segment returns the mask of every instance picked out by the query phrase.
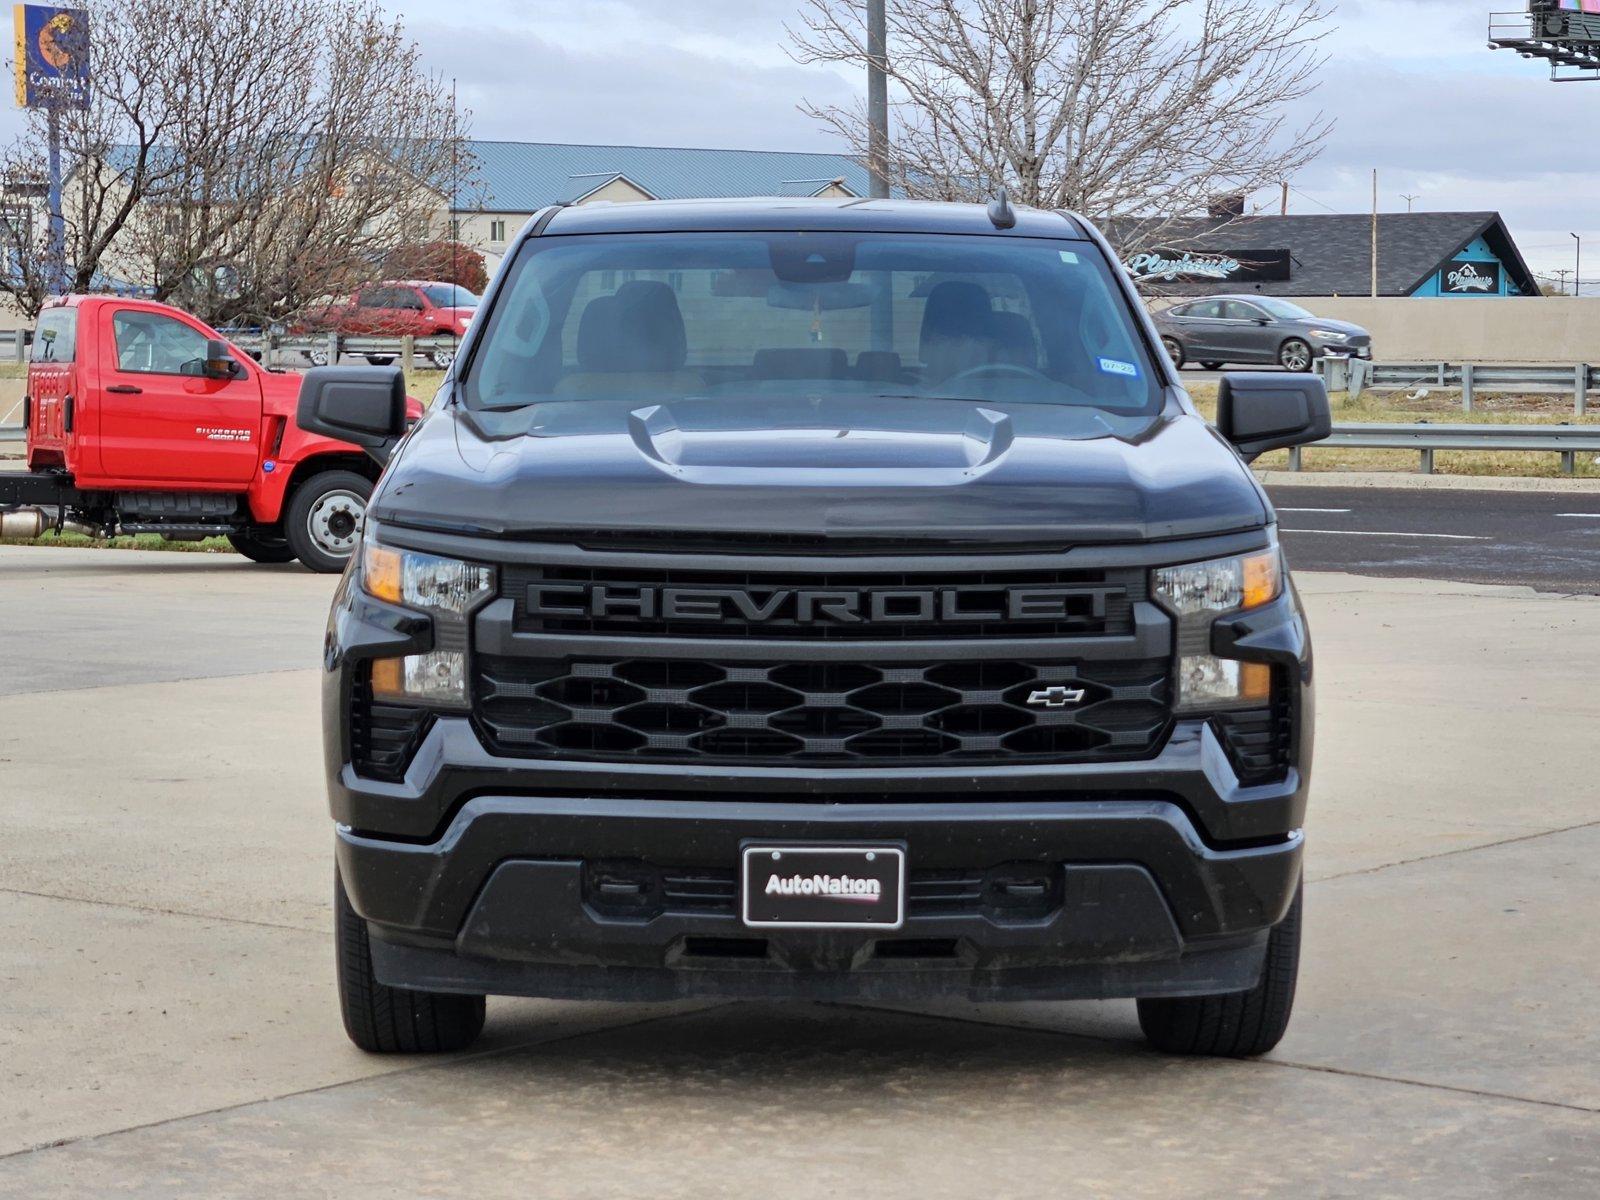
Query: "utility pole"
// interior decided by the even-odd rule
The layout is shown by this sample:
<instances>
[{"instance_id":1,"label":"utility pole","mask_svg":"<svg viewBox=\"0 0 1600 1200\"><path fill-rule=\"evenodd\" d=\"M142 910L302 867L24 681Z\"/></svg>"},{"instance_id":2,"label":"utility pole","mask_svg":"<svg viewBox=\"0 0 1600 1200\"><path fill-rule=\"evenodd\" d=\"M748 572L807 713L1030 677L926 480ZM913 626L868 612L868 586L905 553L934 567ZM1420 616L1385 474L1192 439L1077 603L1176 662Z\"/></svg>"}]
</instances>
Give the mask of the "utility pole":
<instances>
[{"instance_id":1,"label":"utility pole","mask_svg":"<svg viewBox=\"0 0 1600 1200\"><path fill-rule=\"evenodd\" d=\"M1566 295L1566 281L1570 273L1568 270L1563 268L1555 270L1551 273L1556 277L1558 287L1562 295Z\"/></svg>"},{"instance_id":2,"label":"utility pole","mask_svg":"<svg viewBox=\"0 0 1600 1200\"><path fill-rule=\"evenodd\" d=\"M869 62L868 89L869 144L868 153L871 176L871 197L888 199L890 192L887 171L887 160L889 148L889 115L887 89L887 35L886 0L867 0L867 43Z\"/></svg>"},{"instance_id":3,"label":"utility pole","mask_svg":"<svg viewBox=\"0 0 1600 1200\"><path fill-rule=\"evenodd\" d=\"M1281 186L1281 193L1280 216L1288 216L1290 186L1287 181L1282 181Z\"/></svg>"},{"instance_id":4,"label":"utility pole","mask_svg":"<svg viewBox=\"0 0 1600 1200\"><path fill-rule=\"evenodd\" d=\"M1421 197L1420 196L1411 194L1402 194L1401 198L1407 202L1407 211L1409 215L1413 210L1413 202Z\"/></svg>"},{"instance_id":5,"label":"utility pole","mask_svg":"<svg viewBox=\"0 0 1600 1200\"><path fill-rule=\"evenodd\" d=\"M1371 231L1371 284L1370 293L1372 298L1377 298L1379 294L1379 277L1378 198L1379 176L1377 168L1372 171L1372 208Z\"/></svg>"},{"instance_id":6,"label":"utility pole","mask_svg":"<svg viewBox=\"0 0 1600 1200\"><path fill-rule=\"evenodd\" d=\"M1582 243L1581 236L1576 233L1570 233L1576 242L1576 254L1574 274L1574 296L1581 296L1582 281L1581 262L1581 247Z\"/></svg>"}]
</instances>

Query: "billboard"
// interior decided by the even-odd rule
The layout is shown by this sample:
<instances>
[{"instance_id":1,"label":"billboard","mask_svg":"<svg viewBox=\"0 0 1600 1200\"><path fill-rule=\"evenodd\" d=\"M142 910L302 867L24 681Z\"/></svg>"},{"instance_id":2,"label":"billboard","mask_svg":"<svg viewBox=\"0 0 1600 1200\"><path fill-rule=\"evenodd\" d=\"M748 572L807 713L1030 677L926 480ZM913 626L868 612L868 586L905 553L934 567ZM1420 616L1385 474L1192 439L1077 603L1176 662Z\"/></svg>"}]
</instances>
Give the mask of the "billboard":
<instances>
[{"instance_id":1,"label":"billboard","mask_svg":"<svg viewBox=\"0 0 1600 1200\"><path fill-rule=\"evenodd\" d=\"M22 108L49 107L87 107L90 87L89 30L88 16L83 10L46 5L18 4L14 6L15 49L14 54L16 103Z\"/></svg>"}]
</instances>

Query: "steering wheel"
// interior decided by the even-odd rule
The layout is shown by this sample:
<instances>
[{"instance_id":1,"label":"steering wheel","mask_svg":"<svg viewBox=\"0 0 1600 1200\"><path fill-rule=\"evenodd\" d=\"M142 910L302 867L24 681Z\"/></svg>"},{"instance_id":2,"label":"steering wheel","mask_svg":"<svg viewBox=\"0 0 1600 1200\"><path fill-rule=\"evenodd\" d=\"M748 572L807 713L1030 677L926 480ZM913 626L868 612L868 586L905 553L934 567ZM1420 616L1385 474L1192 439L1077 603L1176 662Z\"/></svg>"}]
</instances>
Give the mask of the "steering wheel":
<instances>
[{"instance_id":1,"label":"steering wheel","mask_svg":"<svg viewBox=\"0 0 1600 1200\"><path fill-rule=\"evenodd\" d=\"M986 363L967 368L944 380L940 387L947 387L971 379L991 375L1008 376L1031 382L1051 383L1049 377L1035 369L1012 363Z\"/></svg>"}]
</instances>

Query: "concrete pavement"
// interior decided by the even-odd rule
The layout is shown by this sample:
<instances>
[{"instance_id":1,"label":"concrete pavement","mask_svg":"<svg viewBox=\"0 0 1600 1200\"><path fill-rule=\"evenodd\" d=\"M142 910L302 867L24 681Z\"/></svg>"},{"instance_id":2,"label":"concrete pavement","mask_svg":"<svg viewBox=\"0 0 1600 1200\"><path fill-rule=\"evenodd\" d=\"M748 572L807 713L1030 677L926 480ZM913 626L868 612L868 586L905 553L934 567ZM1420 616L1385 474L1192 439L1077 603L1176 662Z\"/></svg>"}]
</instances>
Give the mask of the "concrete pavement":
<instances>
[{"instance_id":1,"label":"concrete pavement","mask_svg":"<svg viewBox=\"0 0 1600 1200\"><path fill-rule=\"evenodd\" d=\"M740 1196L789 1190L929 1197L1055 1192L1084 1196L1592 1196L1600 1192L1600 971L1600 826L1592 749L1600 713L1600 600L1497 587L1301 573L1319 651L1319 745L1308 855L1307 945L1298 1013L1282 1048L1259 1063L1168 1061L1142 1049L1131 1004L942 1006L917 1012L807 1005L641 1007L493 1000L479 1052L447 1061L365 1058L346 1044L336 1018L328 921L331 834L321 792L315 665L331 580L220 556L0 548L0 920L11 934L0 942L0 1196Z\"/></svg>"}]
</instances>

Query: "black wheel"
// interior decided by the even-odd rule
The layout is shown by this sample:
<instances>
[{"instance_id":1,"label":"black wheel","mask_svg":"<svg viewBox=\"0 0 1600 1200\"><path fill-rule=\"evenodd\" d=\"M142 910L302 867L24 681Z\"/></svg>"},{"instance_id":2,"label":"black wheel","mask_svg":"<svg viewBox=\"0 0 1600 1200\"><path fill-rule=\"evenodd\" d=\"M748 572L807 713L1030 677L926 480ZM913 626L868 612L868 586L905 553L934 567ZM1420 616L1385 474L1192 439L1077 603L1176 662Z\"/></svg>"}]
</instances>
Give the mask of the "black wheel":
<instances>
[{"instance_id":1,"label":"black wheel","mask_svg":"<svg viewBox=\"0 0 1600 1200\"><path fill-rule=\"evenodd\" d=\"M1182 368L1186 360L1183 346L1176 338L1164 336L1161 340L1163 345L1176 368Z\"/></svg>"},{"instance_id":2,"label":"black wheel","mask_svg":"<svg viewBox=\"0 0 1600 1200\"><path fill-rule=\"evenodd\" d=\"M1271 931L1262 977L1256 987L1246 992L1182 998L1142 999L1138 1001L1139 1022L1147 1039L1156 1049L1173 1054L1233 1057L1251 1057L1267 1053L1277 1045L1287 1029L1294 1003L1301 938L1303 884L1283 921Z\"/></svg>"},{"instance_id":3,"label":"black wheel","mask_svg":"<svg viewBox=\"0 0 1600 1200\"><path fill-rule=\"evenodd\" d=\"M318 347L304 351L306 357L311 364L318 367L330 365L333 357L325 347Z\"/></svg>"},{"instance_id":4,"label":"black wheel","mask_svg":"<svg viewBox=\"0 0 1600 1200\"><path fill-rule=\"evenodd\" d=\"M380 355L367 355L366 357L369 364L376 366L387 366L392 364L395 360L394 356Z\"/></svg>"},{"instance_id":5,"label":"black wheel","mask_svg":"<svg viewBox=\"0 0 1600 1200\"><path fill-rule=\"evenodd\" d=\"M1286 370L1294 372L1307 372L1312 370L1314 358L1311 346L1301 339L1291 338L1284 342L1279 353L1279 364Z\"/></svg>"},{"instance_id":6,"label":"black wheel","mask_svg":"<svg viewBox=\"0 0 1600 1200\"><path fill-rule=\"evenodd\" d=\"M1219 362L1208 361L1201 364L1205 370L1214 372L1220 370L1224 364Z\"/></svg>"},{"instance_id":7,"label":"black wheel","mask_svg":"<svg viewBox=\"0 0 1600 1200\"><path fill-rule=\"evenodd\" d=\"M415 991L390 987L375 979L367 923L355 912L336 873L335 906L335 939L338 991L344 1027L352 1043L369 1053L439 1053L463 1050L472 1044L484 1026L486 1005L484 996Z\"/></svg>"},{"instance_id":8,"label":"black wheel","mask_svg":"<svg viewBox=\"0 0 1600 1200\"><path fill-rule=\"evenodd\" d=\"M281 534L274 535L263 531L252 531L228 535L228 540L237 552L253 562L261 564L280 564L294 561L296 557L295 551Z\"/></svg>"},{"instance_id":9,"label":"black wheel","mask_svg":"<svg viewBox=\"0 0 1600 1200\"><path fill-rule=\"evenodd\" d=\"M330 470L311 476L299 485L286 507L283 521L286 540L297 558L310 570L321 573L336 573L343 570L355 548L363 524L366 504L373 488L372 480L350 470Z\"/></svg>"},{"instance_id":10,"label":"black wheel","mask_svg":"<svg viewBox=\"0 0 1600 1200\"><path fill-rule=\"evenodd\" d=\"M434 367L440 370L448 370L453 363L456 351L452 346L431 351L429 355L429 360Z\"/></svg>"}]
</instances>

